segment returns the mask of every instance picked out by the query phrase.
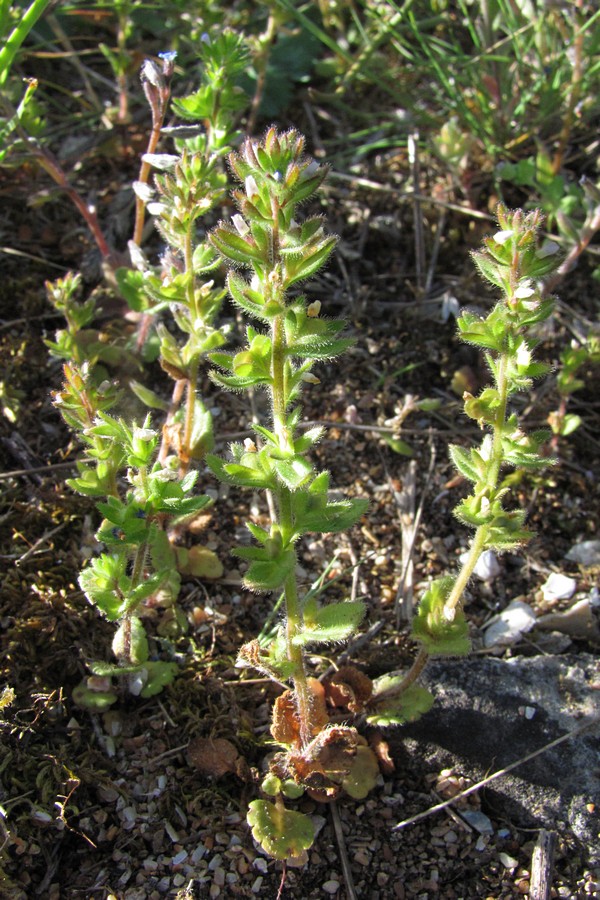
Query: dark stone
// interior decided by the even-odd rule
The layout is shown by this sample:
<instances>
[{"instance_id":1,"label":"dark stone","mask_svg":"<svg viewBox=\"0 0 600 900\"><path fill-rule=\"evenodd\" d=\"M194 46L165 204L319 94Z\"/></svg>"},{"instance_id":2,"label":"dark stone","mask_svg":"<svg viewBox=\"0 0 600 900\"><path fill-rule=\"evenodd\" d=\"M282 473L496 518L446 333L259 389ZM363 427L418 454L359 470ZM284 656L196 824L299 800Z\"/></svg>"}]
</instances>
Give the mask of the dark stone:
<instances>
[{"instance_id":1,"label":"dark stone","mask_svg":"<svg viewBox=\"0 0 600 900\"><path fill-rule=\"evenodd\" d=\"M489 814L508 818L516 827L530 828L541 827L574 834L592 865L600 864L600 661L589 654L555 656L519 657L506 660L486 657L463 660L435 660L428 665L420 681L434 693L437 702L429 713L394 735L413 759L442 768L453 767L477 781L540 749L565 734L589 723L589 727L491 782L481 794ZM536 710L532 718L526 718L525 706Z\"/></svg>"}]
</instances>

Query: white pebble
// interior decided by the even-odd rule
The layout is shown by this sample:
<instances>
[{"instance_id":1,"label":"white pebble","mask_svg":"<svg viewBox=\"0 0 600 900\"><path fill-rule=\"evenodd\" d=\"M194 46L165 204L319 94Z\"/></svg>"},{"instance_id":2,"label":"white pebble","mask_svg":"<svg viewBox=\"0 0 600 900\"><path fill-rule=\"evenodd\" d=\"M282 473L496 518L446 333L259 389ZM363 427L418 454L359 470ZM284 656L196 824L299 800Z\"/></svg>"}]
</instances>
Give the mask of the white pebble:
<instances>
[{"instance_id":1,"label":"white pebble","mask_svg":"<svg viewBox=\"0 0 600 900\"><path fill-rule=\"evenodd\" d=\"M199 844L194 850L191 856L191 862L195 865L202 859L206 852L206 848L203 844Z\"/></svg>"},{"instance_id":2,"label":"white pebble","mask_svg":"<svg viewBox=\"0 0 600 900\"><path fill-rule=\"evenodd\" d=\"M560 573L551 573L551 574L541 588L543 596L545 600L559 600L570 599L575 592L577 585L575 579Z\"/></svg>"},{"instance_id":3,"label":"white pebble","mask_svg":"<svg viewBox=\"0 0 600 900\"><path fill-rule=\"evenodd\" d=\"M536 617L531 607L522 601L514 600L497 616L490 621L484 633L484 643L486 647L511 644L519 640L522 634L532 629L536 622Z\"/></svg>"},{"instance_id":4,"label":"white pebble","mask_svg":"<svg viewBox=\"0 0 600 900\"><path fill-rule=\"evenodd\" d=\"M172 858L171 863L173 866L177 866L184 862L187 858L188 854L186 850L182 850Z\"/></svg>"},{"instance_id":5,"label":"white pebble","mask_svg":"<svg viewBox=\"0 0 600 900\"><path fill-rule=\"evenodd\" d=\"M340 886L339 882L335 880L330 880L321 885L324 892L331 895L335 894L339 890Z\"/></svg>"},{"instance_id":6,"label":"white pebble","mask_svg":"<svg viewBox=\"0 0 600 900\"><path fill-rule=\"evenodd\" d=\"M493 550L486 550L481 553L472 573L484 581L491 581L500 574L501 568L498 562L496 555Z\"/></svg>"}]
</instances>

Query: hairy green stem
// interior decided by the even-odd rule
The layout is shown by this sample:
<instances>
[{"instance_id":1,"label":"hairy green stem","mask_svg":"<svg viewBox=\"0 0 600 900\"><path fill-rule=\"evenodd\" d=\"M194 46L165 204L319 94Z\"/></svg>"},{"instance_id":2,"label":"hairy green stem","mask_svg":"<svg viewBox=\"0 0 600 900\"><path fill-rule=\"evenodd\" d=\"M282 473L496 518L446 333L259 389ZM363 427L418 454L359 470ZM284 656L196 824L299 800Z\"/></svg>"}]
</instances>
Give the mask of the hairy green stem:
<instances>
[{"instance_id":1,"label":"hairy green stem","mask_svg":"<svg viewBox=\"0 0 600 900\"><path fill-rule=\"evenodd\" d=\"M304 664L304 660L301 646L295 643L295 636L302 631L303 623L302 608L298 597L295 568L287 577L284 584L284 590L286 609L286 637L288 658L293 665L293 681L299 721L301 742L304 746L309 743L312 737L311 718L311 699ZM281 450L288 451L293 448L286 422L285 345L285 336L283 315L277 315L272 324L272 396L274 429L279 439ZM286 544L291 538L294 531L293 501L292 492L283 486L279 486L275 491L279 526L282 540Z\"/></svg>"}]
</instances>

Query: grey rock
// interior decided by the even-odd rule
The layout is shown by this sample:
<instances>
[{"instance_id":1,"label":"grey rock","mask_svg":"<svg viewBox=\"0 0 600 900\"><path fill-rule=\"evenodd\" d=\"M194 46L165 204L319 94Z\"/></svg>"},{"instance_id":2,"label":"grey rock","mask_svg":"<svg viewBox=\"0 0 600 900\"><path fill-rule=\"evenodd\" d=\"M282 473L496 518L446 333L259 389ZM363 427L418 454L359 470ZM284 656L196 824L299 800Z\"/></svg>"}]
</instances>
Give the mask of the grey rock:
<instances>
[{"instance_id":1,"label":"grey rock","mask_svg":"<svg viewBox=\"0 0 600 900\"><path fill-rule=\"evenodd\" d=\"M409 754L411 764L456 768L475 782L540 749L569 732L586 725L586 729L495 780L481 792L485 811L492 817L506 817L519 828L543 827L573 834L592 866L600 863L600 660L587 653L572 655L509 659L485 658L431 661L420 680L437 696L433 709L416 722L401 728L391 740L400 739L399 755Z\"/></svg>"},{"instance_id":2,"label":"grey rock","mask_svg":"<svg viewBox=\"0 0 600 900\"><path fill-rule=\"evenodd\" d=\"M572 547L566 555L566 559L580 564L586 566L600 565L600 540L590 540L577 543Z\"/></svg>"}]
</instances>

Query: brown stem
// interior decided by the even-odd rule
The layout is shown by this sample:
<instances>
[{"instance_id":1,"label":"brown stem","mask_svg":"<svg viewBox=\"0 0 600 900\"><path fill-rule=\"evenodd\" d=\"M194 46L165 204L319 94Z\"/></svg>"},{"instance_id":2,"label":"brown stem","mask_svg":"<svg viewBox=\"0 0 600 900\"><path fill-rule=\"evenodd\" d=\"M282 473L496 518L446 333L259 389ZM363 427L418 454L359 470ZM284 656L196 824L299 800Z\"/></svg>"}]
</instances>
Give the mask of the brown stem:
<instances>
[{"instance_id":1,"label":"brown stem","mask_svg":"<svg viewBox=\"0 0 600 900\"><path fill-rule=\"evenodd\" d=\"M49 151L37 145L34 149L34 153L41 166L66 193L69 198L83 217L104 259L110 258L112 252L103 234L95 211L91 210L77 191L69 183L65 173L57 161Z\"/></svg>"},{"instance_id":2,"label":"brown stem","mask_svg":"<svg viewBox=\"0 0 600 900\"><path fill-rule=\"evenodd\" d=\"M384 692L377 694L369 705L369 709L376 709L381 706L387 704L390 700L400 696L415 682L422 672L430 658L429 654L423 649L421 649L408 672L400 683Z\"/></svg>"}]
</instances>

